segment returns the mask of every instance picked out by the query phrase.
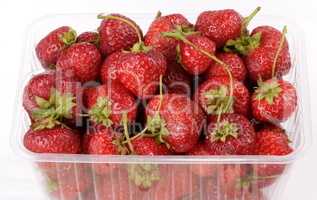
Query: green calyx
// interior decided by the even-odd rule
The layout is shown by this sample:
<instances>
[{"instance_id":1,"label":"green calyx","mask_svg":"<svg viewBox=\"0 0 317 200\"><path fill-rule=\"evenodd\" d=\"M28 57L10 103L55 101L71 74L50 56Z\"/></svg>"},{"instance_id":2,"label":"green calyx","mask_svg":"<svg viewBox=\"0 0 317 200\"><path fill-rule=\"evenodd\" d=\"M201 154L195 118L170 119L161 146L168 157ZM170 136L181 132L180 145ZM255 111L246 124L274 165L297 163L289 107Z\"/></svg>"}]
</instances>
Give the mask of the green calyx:
<instances>
[{"instance_id":1,"label":"green calyx","mask_svg":"<svg viewBox=\"0 0 317 200\"><path fill-rule=\"evenodd\" d=\"M130 153L129 149L126 147L127 146L123 144L123 142L125 138L126 137L116 137L112 142L112 144L116 145L118 151L120 155L126 155Z\"/></svg>"},{"instance_id":2,"label":"green calyx","mask_svg":"<svg viewBox=\"0 0 317 200\"><path fill-rule=\"evenodd\" d=\"M259 47L261 40L261 33L257 33L251 36L247 35L244 35L234 40L228 40L225 46L224 47L224 51L227 52L232 52L237 53L242 55L246 55L254 49L258 47Z\"/></svg>"},{"instance_id":3,"label":"green calyx","mask_svg":"<svg viewBox=\"0 0 317 200\"><path fill-rule=\"evenodd\" d=\"M152 133L152 135L156 138L156 142L159 144L168 144L164 141L164 137L168 136L169 134L169 132L166 126L166 122L165 121L157 111L154 115L155 116L148 116L147 119L147 130Z\"/></svg>"},{"instance_id":4,"label":"green calyx","mask_svg":"<svg viewBox=\"0 0 317 200\"><path fill-rule=\"evenodd\" d=\"M32 113L32 117L35 121L35 123L31 126L35 130L39 130L47 128L49 128L49 129L62 124L61 122L65 119L70 119L72 116L72 108L76 105L74 102L75 98L70 93L62 94L58 91L56 89L52 89L50 96L51 97L47 100L37 96L35 97L35 101L38 107L38 108L33 111Z\"/></svg>"},{"instance_id":5,"label":"green calyx","mask_svg":"<svg viewBox=\"0 0 317 200\"><path fill-rule=\"evenodd\" d=\"M241 30L241 34L239 38L232 40L228 40L224 47L224 51L227 52L231 52L238 53L242 55L246 55L251 51L259 46L261 41L261 33L257 33L252 36L249 33L247 28L249 24L251 21L261 9L261 7L257 7L248 17L245 17L242 23Z\"/></svg>"},{"instance_id":6,"label":"green calyx","mask_svg":"<svg viewBox=\"0 0 317 200\"><path fill-rule=\"evenodd\" d=\"M230 98L229 91L227 87L223 85L221 85L216 89L205 92L204 96L206 100L207 109L207 113L210 114L219 115L225 113L229 113L233 112L233 98Z\"/></svg>"},{"instance_id":7,"label":"green calyx","mask_svg":"<svg viewBox=\"0 0 317 200\"><path fill-rule=\"evenodd\" d=\"M109 99L105 97L98 97L97 100L96 104L88 111L88 114L90 118L90 120L96 123L104 125L106 127L111 127L113 123L110 119L110 116L112 112L111 109L111 103Z\"/></svg>"},{"instance_id":8,"label":"green calyx","mask_svg":"<svg viewBox=\"0 0 317 200\"><path fill-rule=\"evenodd\" d=\"M173 31L169 32L165 32L161 33L164 37L175 38L173 39L184 41L186 40L186 36L192 35L195 34L199 34L199 32L194 32L194 31L193 27L189 26L176 26L176 27Z\"/></svg>"},{"instance_id":9,"label":"green calyx","mask_svg":"<svg viewBox=\"0 0 317 200\"><path fill-rule=\"evenodd\" d=\"M238 136L238 128L236 124L228 122L229 121L218 122L215 128L211 134L212 136L212 140L214 141L218 141L225 142L228 137L232 137L237 138Z\"/></svg>"},{"instance_id":10,"label":"green calyx","mask_svg":"<svg viewBox=\"0 0 317 200\"><path fill-rule=\"evenodd\" d=\"M271 80L273 81L265 82L259 81L258 84L259 87L256 90L256 99L259 100L263 100L263 99L269 103L269 104L273 104L275 98L279 96L280 92L282 92L282 90L277 80L275 79Z\"/></svg>"},{"instance_id":11,"label":"green calyx","mask_svg":"<svg viewBox=\"0 0 317 200\"><path fill-rule=\"evenodd\" d=\"M75 30L71 28L70 27L69 31L66 32L61 35L60 38L61 41L68 46L69 46L74 43L76 42L77 34Z\"/></svg>"},{"instance_id":12,"label":"green calyx","mask_svg":"<svg viewBox=\"0 0 317 200\"><path fill-rule=\"evenodd\" d=\"M132 165L128 165L128 176L130 181L132 181L136 185L144 189L149 189L155 182L159 181L161 176L159 166L154 164L130 164Z\"/></svg>"},{"instance_id":13,"label":"green calyx","mask_svg":"<svg viewBox=\"0 0 317 200\"><path fill-rule=\"evenodd\" d=\"M131 52L136 53L144 52L145 53L151 50L153 48L149 46L147 46L143 43L145 42L137 42L137 44L136 42L130 50Z\"/></svg>"}]
</instances>

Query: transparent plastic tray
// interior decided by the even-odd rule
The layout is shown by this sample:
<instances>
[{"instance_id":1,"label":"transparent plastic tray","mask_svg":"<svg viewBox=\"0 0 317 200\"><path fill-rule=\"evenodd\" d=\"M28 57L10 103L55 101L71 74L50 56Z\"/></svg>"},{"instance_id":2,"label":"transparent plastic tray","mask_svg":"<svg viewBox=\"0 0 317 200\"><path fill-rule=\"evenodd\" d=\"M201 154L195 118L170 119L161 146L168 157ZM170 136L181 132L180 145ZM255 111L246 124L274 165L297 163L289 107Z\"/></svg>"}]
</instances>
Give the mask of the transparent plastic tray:
<instances>
[{"instance_id":1,"label":"transparent plastic tray","mask_svg":"<svg viewBox=\"0 0 317 200\"><path fill-rule=\"evenodd\" d=\"M277 182L264 190L267 199L280 199L280 195L283 191L290 166L301 154L307 146L311 130L310 105L309 100L305 46L302 32L293 22L280 17L264 16L261 12L252 22L249 28L251 29L259 25L270 25L280 29L286 24L288 28L287 36L289 43L293 67L285 79L294 84L298 93L298 107L296 113L283 125L290 137L294 151L291 155L283 156L154 156L118 156L43 154L32 153L23 147L23 137L30 124L27 114L23 109L22 104L23 89L28 80L34 75L43 71L35 53L35 47L39 40L49 32L59 26L68 25L72 27L79 33L89 30L96 30L100 23L95 14L72 14L47 16L36 21L29 27L21 70L20 81L17 94L12 133L12 145L16 152L34 164L37 170L39 165L49 163L54 166L60 181L58 187L63 188L63 177L60 171L65 165L70 166L79 190L82 177L80 171L84 168L93 168L98 164L110 164L118 166L110 170L110 174L103 177L91 170L89 177L92 181L91 187L83 192L78 192L75 199L111 199L116 200L121 198L113 187L110 191L114 194L105 198L87 197L87 192L95 195L99 194L101 179L109 181L112 188L117 182L123 183L127 177L126 173L122 173L121 169L134 164L148 164L168 168L161 176L171 176L169 189L154 188L147 191L138 191L129 181L128 196L123 199L147 199L151 200L160 199L172 200L183 199L208 199L223 200L217 193L212 197L207 196L213 192L207 183L210 178L202 178L191 173L193 168L198 170L208 166L216 166L217 172L212 184L217 188L226 187L220 182L226 172L225 168L230 165L239 170L245 167L256 168L259 164L278 165L285 165L287 169ZM122 13L137 22L145 33L153 18L153 14ZM39 173L39 179L42 183L48 198L52 198L52 192L43 173ZM189 14L182 13L194 24L198 14ZM254 184L252 191L260 196L260 189ZM69 199L66 195L59 191L59 199ZM183 197L179 197L179 190L183 191ZM142 196L134 196L135 193L142 193ZM183 184L179 184L180 178ZM240 196L234 199L242 199ZM179 175L184 172L184 176ZM126 191L122 188L121 192Z\"/></svg>"}]
</instances>

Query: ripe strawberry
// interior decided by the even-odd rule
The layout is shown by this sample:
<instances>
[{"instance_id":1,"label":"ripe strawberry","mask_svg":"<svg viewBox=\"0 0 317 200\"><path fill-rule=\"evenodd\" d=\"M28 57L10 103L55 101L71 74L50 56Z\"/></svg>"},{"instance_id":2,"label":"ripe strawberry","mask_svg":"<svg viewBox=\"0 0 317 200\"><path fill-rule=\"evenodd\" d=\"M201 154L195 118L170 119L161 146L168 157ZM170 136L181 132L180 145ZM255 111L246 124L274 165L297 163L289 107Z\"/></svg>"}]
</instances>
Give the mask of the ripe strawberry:
<instances>
[{"instance_id":1,"label":"ripe strawberry","mask_svg":"<svg viewBox=\"0 0 317 200\"><path fill-rule=\"evenodd\" d=\"M297 97L296 90L293 85L292 85L286 81L282 80L278 80L274 78L263 82L259 82L259 86L254 93L251 98L252 110L253 115L257 120L267 122L281 122L287 120L295 110L297 106Z\"/></svg>"},{"instance_id":2,"label":"ripe strawberry","mask_svg":"<svg viewBox=\"0 0 317 200\"><path fill-rule=\"evenodd\" d=\"M55 127L51 129L39 129L29 129L24 137L24 145L29 151L37 153L62 153L75 154L80 153L80 138L78 134L74 131L70 129L61 127Z\"/></svg>"},{"instance_id":3,"label":"ripe strawberry","mask_svg":"<svg viewBox=\"0 0 317 200\"><path fill-rule=\"evenodd\" d=\"M201 53L201 52L190 45L186 43L181 41L179 44L178 51L178 61L181 63L185 70L191 74L198 75L204 72L208 69L212 62L212 60L207 56ZM210 40L206 37L197 34L193 34L186 37L186 39L197 47L211 54L214 54L216 50L216 46L214 42Z\"/></svg>"},{"instance_id":4,"label":"ripe strawberry","mask_svg":"<svg viewBox=\"0 0 317 200\"><path fill-rule=\"evenodd\" d=\"M131 141L132 145L133 145L134 153L138 155L150 155L152 156L157 155L170 155L172 152L163 144L158 143L160 142L155 141L155 139L151 137L140 137Z\"/></svg>"},{"instance_id":5,"label":"ripe strawberry","mask_svg":"<svg viewBox=\"0 0 317 200\"><path fill-rule=\"evenodd\" d=\"M61 199L74 200L82 197L84 192L87 191L92 184L92 178L91 180L92 175L89 172L87 168L82 166L69 173L68 176L60 177L57 178L59 179L48 179L47 184L47 189L51 196L52 196L57 199Z\"/></svg>"},{"instance_id":6,"label":"ripe strawberry","mask_svg":"<svg viewBox=\"0 0 317 200\"><path fill-rule=\"evenodd\" d=\"M85 147L88 151L89 154L106 155L116 155L125 154L127 153L127 149L121 145L121 134L114 131L114 130L100 126L96 126L94 130L90 130L86 133L91 136L85 138L89 141L86 141L87 147ZM95 173L102 175L113 173L117 170L118 166L119 165L113 164L100 164L94 163L93 165L93 169Z\"/></svg>"},{"instance_id":7,"label":"ripe strawberry","mask_svg":"<svg viewBox=\"0 0 317 200\"><path fill-rule=\"evenodd\" d=\"M202 115L195 110L195 104L187 97L183 95L171 94L166 94L162 96L162 101L160 96L156 96L151 99L146 107L147 123L148 130L153 134L157 135L159 141L168 145L171 149L177 153L183 153L188 151L195 146L198 140L200 132L198 127L201 122L196 121Z\"/></svg>"},{"instance_id":8,"label":"ripe strawberry","mask_svg":"<svg viewBox=\"0 0 317 200\"><path fill-rule=\"evenodd\" d=\"M77 39L77 43L85 42L94 44L95 45L98 47L99 47L100 37L99 39L99 34L96 32L84 32L79 35L78 35Z\"/></svg>"},{"instance_id":9,"label":"ripe strawberry","mask_svg":"<svg viewBox=\"0 0 317 200\"><path fill-rule=\"evenodd\" d=\"M205 36L216 43L218 49L225 45L228 40L232 40L237 38L241 35L247 34L247 27L250 22L256 14L260 11L261 7L257 7L248 17L243 18L239 13L234 10L230 9L211 11L207 11L203 12L198 16L195 27L197 31L201 32Z\"/></svg>"},{"instance_id":10,"label":"ripe strawberry","mask_svg":"<svg viewBox=\"0 0 317 200\"><path fill-rule=\"evenodd\" d=\"M197 19L196 26L195 25L196 30L200 31L203 35L207 37L211 40L215 42L218 48L222 47L228 40L236 38L240 36L243 19L241 15L237 12L235 10L227 9L228 10L208 11L202 12Z\"/></svg>"},{"instance_id":11,"label":"ripe strawberry","mask_svg":"<svg viewBox=\"0 0 317 200\"><path fill-rule=\"evenodd\" d=\"M275 126L269 125L264 128L258 132L257 131L255 154L257 155L280 156L288 155L293 152L292 148L289 144L289 140L286 134L285 130ZM254 166L253 170L254 170L253 174L250 178L251 182L255 182L260 187L265 187L270 185L274 183L278 178L278 177L282 175L285 169L285 165L281 164L259 164Z\"/></svg>"},{"instance_id":12,"label":"ripe strawberry","mask_svg":"<svg viewBox=\"0 0 317 200\"><path fill-rule=\"evenodd\" d=\"M190 170L191 168L192 173L201 177L211 177L215 175L216 171L217 170L216 165L210 164L192 164ZM199 143L187 153L188 155L199 156L205 156L212 155L212 154L209 150L208 145L207 147L206 143Z\"/></svg>"},{"instance_id":13,"label":"ripe strawberry","mask_svg":"<svg viewBox=\"0 0 317 200\"><path fill-rule=\"evenodd\" d=\"M244 84L238 81L233 80L233 98L230 98L230 80L226 77L214 77L216 78L209 79L202 83L199 87L195 95L195 97L203 109L207 114L216 115L220 113L229 113L233 112L247 116L249 111L250 95L248 89L244 85Z\"/></svg>"},{"instance_id":14,"label":"ripe strawberry","mask_svg":"<svg viewBox=\"0 0 317 200\"><path fill-rule=\"evenodd\" d=\"M140 38L142 38L142 34L141 30L135 22L127 17L119 14L111 14L106 16L100 15L98 17L99 19L103 19L98 29L100 37L100 50L103 55L109 55L117 51L130 49L138 40Z\"/></svg>"},{"instance_id":15,"label":"ripe strawberry","mask_svg":"<svg viewBox=\"0 0 317 200\"><path fill-rule=\"evenodd\" d=\"M205 142L208 148L208 152L213 155L252 155L254 151L255 136L255 132L253 127L247 118L241 115L237 114L228 114L221 116L219 121L215 118L209 123L207 131L207 136Z\"/></svg>"},{"instance_id":16,"label":"ripe strawberry","mask_svg":"<svg viewBox=\"0 0 317 200\"><path fill-rule=\"evenodd\" d=\"M161 52L166 57L167 61L175 61L176 59L176 52L175 50L178 43L178 41L172 38L169 38L163 37L161 33L165 32L169 32L172 31L178 27L185 29L189 29L192 25L190 23L183 15L179 14L169 14L171 15L162 16L158 16L152 23L148 31L145 36L144 40L146 45L154 47L157 50Z\"/></svg>"},{"instance_id":17,"label":"ripe strawberry","mask_svg":"<svg viewBox=\"0 0 317 200\"><path fill-rule=\"evenodd\" d=\"M131 123L135 120L137 110L134 96L126 89L119 83L115 82L111 83L102 85L92 88L87 88L84 92L84 104L88 110L88 114L92 122L96 124L101 124L106 127L110 127L113 125L118 128L121 124L122 112L128 112L128 118Z\"/></svg>"},{"instance_id":18,"label":"ripe strawberry","mask_svg":"<svg viewBox=\"0 0 317 200\"><path fill-rule=\"evenodd\" d=\"M113 81L119 81L119 72L118 61L120 60L120 56L124 53L120 51L119 51L109 55L104 61L101 67L100 74L100 78L102 83L107 84L111 83Z\"/></svg>"},{"instance_id":19,"label":"ripe strawberry","mask_svg":"<svg viewBox=\"0 0 317 200\"><path fill-rule=\"evenodd\" d=\"M66 26L62 26L54 30L47 35L37 44L36 49L36 54L41 63L44 68L49 69L47 68L54 69L55 65L62 51L76 41L76 32L70 27Z\"/></svg>"},{"instance_id":20,"label":"ripe strawberry","mask_svg":"<svg viewBox=\"0 0 317 200\"><path fill-rule=\"evenodd\" d=\"M101 61L101 55L99 51L95 45L88 43L77 43L72 45L66 50L62 53L57 62L57 69L61 69L69 71L74 74L75 78L83 83L86 82L95 80L99 74Z\"/></svg>"},{"instance_id":21,"label":"ripe strawberry","mask_svg":"<svg viewBox=\"0 0 317 200\"><path fill-rule=\"evenodd\" d=\"M258 27L252 31L251 37L255 37L258 35L260 36L260 40L258 45L256 45L256 48L250 50L245 57L245 62L248 69L250 78L254 81L256 81L260 79L264 81L272 78L272 73L274 64L275 64L274 75L279 77L288 73L291 67L291 62L288 43L286 37L283 43L281 50L278 52L282 38L286 33L285 29L282 34L279 30L272 27L266 26L261 26L263 27ZM276 63L274 63L276 55L277 55Z\"/></svg>"},{"instance_id":22,"label":"ripe strawberry","mask_svg":"<svg viewBox=\"0 0 317 200\"><path fill-rule=\"evenodd\" d=\"M182 67L182 66L175 62L169 62L167 66L167 69L165 74L163 77L163 83L166 88L168 93L184 94L190 96L191 96L191 87L192 77L186 73L186 72Z\"/></svg>"},{"instance_id":23,"label":"ripe strawberry","mask_svg":"<svg viewBox=\"0 0 317 200\"><path fill-rule=\"evenodd\" d=\"M116 62L117 66L117 73L113 72L118 76L119 81L129 90L135 95L141 98L145 98L151 95L155 94L159 80L160 76L165 74L166 68L166 62L164 57L159 51L152 50L145 46L141 43L136 43L131 51L132 52L125 52L121 54Z\"/></svg>"},{"instance_id":24,"label":"ripe strawberry","mask_svg":"<svg viewBox=\"0 0 317 200\"><path fill-rule=\"evenodd\" d=\"M23 98L23 108L27 111L33 122L35 122L36 126L40 125L47 128L51 128L57 124L63 123L67 123L69 125L74 125L79 119L80 108L76 104L80 95L80 87L69 74L65 73L61 71L49 71L33 76L27 84L24 89Z\"/></svg>"},{"instance_id":25,"label":"ripe strawberry","mask_svg":"<svg viewBox=\"0 0 317 200\"><path fill-rule=\"evenodd\" d=\"M234 79L235 79L242 82L245 80L247 74L247 70L245 65L242 59L237 54L233 53L219 53L215 56L219 59L228 65L230 68L231 73ZM209 79L215 77L224 76L228 76L227 72L226 71L223 66L218 63L214 62L213 62L207 72L207 78Z\"/></svg>"}]
</instances>

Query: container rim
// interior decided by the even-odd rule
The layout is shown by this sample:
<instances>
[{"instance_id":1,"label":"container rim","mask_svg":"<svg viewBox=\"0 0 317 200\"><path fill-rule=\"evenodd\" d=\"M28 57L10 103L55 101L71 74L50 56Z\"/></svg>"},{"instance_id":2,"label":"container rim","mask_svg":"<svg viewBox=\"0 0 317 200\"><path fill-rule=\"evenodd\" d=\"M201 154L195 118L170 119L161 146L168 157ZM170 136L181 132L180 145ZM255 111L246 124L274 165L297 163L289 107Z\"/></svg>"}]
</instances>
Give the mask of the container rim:
<instances>
[{"instance_id":1,"label":"container rim","mask_svg":"<svg viewBox=\"0 0 317 200\"><path fill-rule=\"evenodd\" d=\"M88 163L119 163L123 164L136 163L163 164L206 164L210 163L217 164L221 163L226 164L250 164L254 163L273 164L286 164L291 163L295 160L307 150L311 143L311 119L310 100L308 78L306 58L306 49L304 36L304 32L297 24L297 23L286 18L274 15L263 15L258 18L273 17L286 22L294 27L294 34L296 37L296 42L295 46L299 48L298 43L300 43L300 51L297 51L299 55L297 56L301 66L296 66L298 71L301 75L299 76L300 86L307 92L302 92L300 89L299 97L300 95L301 113L305 118L307 120L301 120L301 131L298 132L301 142L291 154L283 156L261 156L257 155L217 156L185 156L181 155L165 156L139 156L131 155L127 156L117 155L98 155L76 154L59 154L35 153L31 152L25 148L19 132L23 123L17 123L16 119L22 119L22 114L19 109L20 95L23 88L23 76L22 69L19 76L20 84L19 82L15 102L17 102L13 110L15 116L12 120L11 135L10 139L11 147L17 155L33 162L43 162ZM56 16L51 14L36 19L33 24L29 25L28 30L30 30L37 23L45 19ZM31 44L25 43L23 50L23 57L21 66L25 65L24 61L26 60L26 47ZM85 15L89 15L94 13L80 13L75 14L58 14L57 16ZM28 31L25 42L31 37L30 31ZM141 13L136 13L130 12L130 14L141 15Z\"/></svg>"}]
</instances>

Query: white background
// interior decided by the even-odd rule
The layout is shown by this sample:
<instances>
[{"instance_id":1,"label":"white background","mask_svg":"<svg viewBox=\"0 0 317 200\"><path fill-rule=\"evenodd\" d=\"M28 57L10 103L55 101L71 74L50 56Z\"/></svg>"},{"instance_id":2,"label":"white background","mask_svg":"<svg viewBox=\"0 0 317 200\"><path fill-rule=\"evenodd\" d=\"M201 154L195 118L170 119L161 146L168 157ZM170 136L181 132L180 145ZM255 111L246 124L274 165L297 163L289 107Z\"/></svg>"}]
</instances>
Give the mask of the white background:
<instances>
[{"instance_id":1,"label":"white background","mask_svg":"<svg viewBox=\"0 0 317 200\"><path fill-rule=\"evenodd\" d=\"M22 49L24 42L24 36L28 25L32 23L35 19L48 14L63 13L89 13L112 12L128 12L155 13L160 9L163 13L180 11L197 12L208 9L225 8L240 8L247 7L250 11L258 5L263 7L263 12L285 16L294 20L305 30L308 52L307 56L308 60L311 97L312 106L313 134L313 146L306 152L304 157L295 164L287 185L285 196L282 200L317 200L317 189L316 185L317 173L317 142L314 131L317 127L317 122L315 119L317 115L317 86L316 82L317 66L316 55L317 38L316 34L317 30L316 20L313 19L317 17L317 4L313 0L279 1L274 0L256 1L245 0L245 1L234 0L230 1L218 0L201 1L197 0L188 1L184 0L177 0L173 1L169 0L138 0L134 1L122 0L115 0L109 1L103 0L87 0L83 1L79 0L74 1L68 0L42 0L38 1L32 0L0 0L0 89L1 93L0 98L0 172L0 199L9 200L22 200L20 199L45 200L37 190L37 185L35 184L31 169L27 162L16 157L10 148L9 140L11 120L18 124L20 119L12 119L12 115L17 82L21 60Z\"/></svg>"}]
</instances>

